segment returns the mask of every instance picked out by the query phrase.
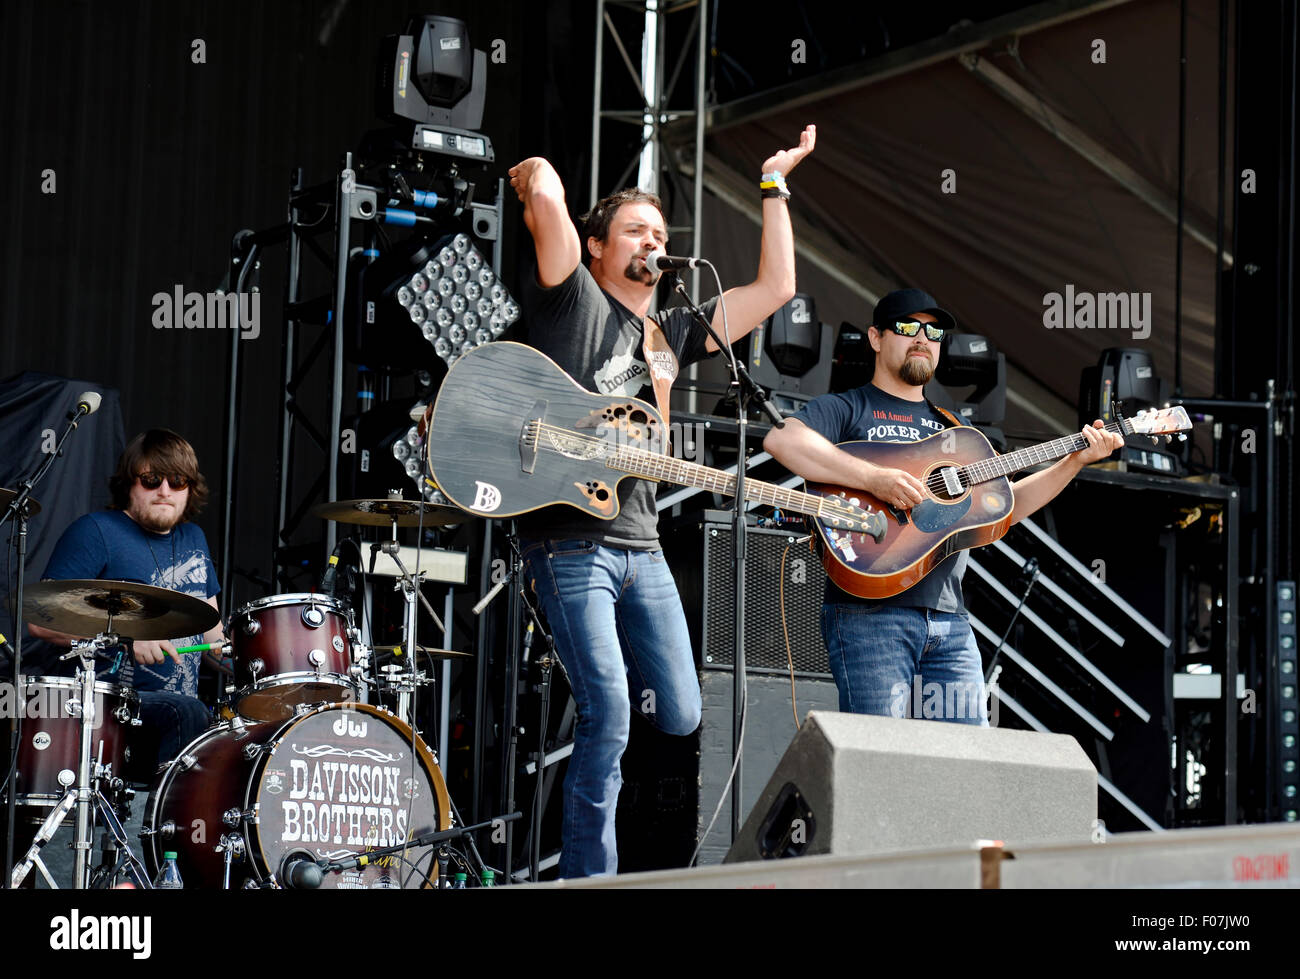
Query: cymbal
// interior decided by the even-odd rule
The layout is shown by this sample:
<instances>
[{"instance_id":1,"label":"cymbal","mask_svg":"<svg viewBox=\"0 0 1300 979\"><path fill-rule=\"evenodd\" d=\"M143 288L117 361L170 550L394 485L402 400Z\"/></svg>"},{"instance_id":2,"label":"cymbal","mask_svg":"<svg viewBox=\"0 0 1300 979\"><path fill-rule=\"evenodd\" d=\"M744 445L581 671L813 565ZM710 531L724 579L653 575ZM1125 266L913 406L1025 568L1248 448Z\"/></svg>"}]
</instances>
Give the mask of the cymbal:
<instances>
[{"instance_id":1,"label":"cymbal","mask_svg":"<svg viewBox=\"0 0 1300 979\"><path fill-rule=\"evenodd\" d=\"M473 657L473 653L423 646L419 646L418 651L435 659L453 659L460 658L467 659ZM374 652L392 655L400 655L403 647L396 645L382 645L370 647Z\"/></svg>"},{"instance_id":2,"label":"cymbal","mask_svg":"<svg viewBox=\"0 0 1300 979\"><path fill-rule=\"evenodd\" d=\"M108 629L110 613L112 631L136 640L163 640L203 633L219 623L219 611L204 600L172 590L133 582L110 580L71 579L42 581L26 587L22 613L29 622L51 630L78 636L93 636Z\"/></svg>"},{"instance_id":3,"label":"cymbal","mask_svg":"<svg viewBox=\"0 0 1300 979\"><path fill-rule=\"evenodd\" d=\"M398 527L415 527L421 524L426 527L439 527L462 523L472 519L474 515L453 506L411 500L391 499L358 499L360 500L327 501L311 508L309 514L325 519L353 525L386 527L391 526L395 518ZM419 514L423 507L423 520Z\"/></svg>"},{"instance_id":4,"label":"cymbal","mask_svg":"<svg viewBox=\"0 0 1300 979\"><path fill-rule=\"evenodd\" d=\"M16 491L4 488L0 488L0 510L7 508L9 504L18 494ZM41 504L32 497L28 497L27 503L29 516L33 516L41 511Z\"/></svg>"}]
</instances>

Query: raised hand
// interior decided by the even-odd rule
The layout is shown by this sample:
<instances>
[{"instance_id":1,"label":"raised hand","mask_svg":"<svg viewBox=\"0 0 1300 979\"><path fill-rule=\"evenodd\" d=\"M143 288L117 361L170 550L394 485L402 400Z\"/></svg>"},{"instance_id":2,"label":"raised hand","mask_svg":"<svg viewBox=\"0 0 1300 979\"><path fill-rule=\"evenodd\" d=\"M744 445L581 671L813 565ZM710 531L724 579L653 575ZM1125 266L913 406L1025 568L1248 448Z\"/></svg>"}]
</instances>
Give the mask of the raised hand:
<instances>
[{"instance_id":1,"label":"raised hand","mask_svg":"<svg viewBox=\"0 0 1300 979\"><path fill-rule=\"evenodd\" d=\"M763 164L762 173L778 172L788 176L798 163L811 153L815 147L816 137L816 128L815 124L809 124L801 133L798 146L779 151L768 158Z\"/></svg>"}]
</instances>

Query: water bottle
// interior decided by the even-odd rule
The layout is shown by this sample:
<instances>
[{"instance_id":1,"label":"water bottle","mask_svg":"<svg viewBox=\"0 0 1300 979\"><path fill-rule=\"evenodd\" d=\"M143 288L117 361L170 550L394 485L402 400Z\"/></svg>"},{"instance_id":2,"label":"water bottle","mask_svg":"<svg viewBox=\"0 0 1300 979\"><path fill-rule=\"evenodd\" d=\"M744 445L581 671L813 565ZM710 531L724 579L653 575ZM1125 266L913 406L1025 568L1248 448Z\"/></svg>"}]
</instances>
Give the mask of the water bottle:
<instances>
[{"instance_id":1,"label":"water bottle","mask_svg":"<svg viewBox=\"0 0 1300 979\"><path fill-rule=\"evenodd\" d=\"M164 863L154 881L154 889L183 889L183 884L177 863L177 851L165 851L164 856Z\"/></svg>"},{"instance_id":2,"label":"water bottle","mask_svg":"<svg viewBox=\"0 0 1300 979\"><path fill-rule=\"evenodd\" d=\"M467 874L463 872L459 872L455 874L455 880L453 886L452 884L453 889L467 889Z\"/></svg>"},{"instance_id":3,"label":"water bottle","mask_svg":"<svg viewBox=\"0 0 1300 979\"><path fill-rule=\"evenodd\" d=\"M491 887L495 886L495 872L487 868L483 868L481 876L481 886L486 887Z\"/></svg>"}]
</instances>

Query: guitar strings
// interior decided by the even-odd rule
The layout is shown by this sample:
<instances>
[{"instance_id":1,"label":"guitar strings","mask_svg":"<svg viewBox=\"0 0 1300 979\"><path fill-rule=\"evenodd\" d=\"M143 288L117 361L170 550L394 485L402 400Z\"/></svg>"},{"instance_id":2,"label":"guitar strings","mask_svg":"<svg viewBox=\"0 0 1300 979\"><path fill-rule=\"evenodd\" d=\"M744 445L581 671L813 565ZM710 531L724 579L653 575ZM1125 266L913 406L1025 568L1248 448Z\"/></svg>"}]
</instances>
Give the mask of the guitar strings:
<instances>
[{"instance_id":1,"label":"guitar strings","mask_svg":"<svg viewBox=\"0 0 1300 979\"><path fill-rule=\"evenodd\" d=\"M992 462L999 458L1006 458L1017 453L1012 452L1004 456L994 456L956 469L959 481L963 489L1006 473L996 473L978 478L972 478L978 472L981 465ZM941 469L930 474L926 480L926 488L937 495L947 487ZM1075 435L1065 437L1016 451L1024 452L1034 449L1040 449L1054 443L1067 443L1072 439L1082 437ZM1104 429L1119 434L1125 434L1118 421L1105 424Z\"/></svg>"},{"instance_id":2,"label":"guitar strings","mask_svg":"<svg viewBox=\"0 0 1300 979\"><path fill-rule=\"evenodd\" d=\"M543 442L540 437L542 433L563 435L568 440L589 444L610 445L604 437L576 432L571 429L542 422L528 425L526 438L535 439L531 444L540 449L557 453L563 452L558 446ZM838 502L834 497L822 496L776 487L787 501L805 499L808 505L814 505L819 512L823 505L838 506ZM616 446L615 451L619 453L625 452L634 457L660 464L677 464L681 461L654 451L633 446ZM724 474L728 481L734 480L734 474Z\"/></svg>"},{"instance_id":3,"label":"guitar strings","mask_svg":"<svg viewBox=\"0 0 1300 979\"><path fill-rule=\"evenodd\" d=\"M562 450L555 445L542 443L540 437L542 433L561 435L566 439L588 444L610 445L608 440L602 436L584 434L565 427L539 422L534 426L530 424L529 429L537 433L536 447L558 453ZM666 461L671 465L680 462L658 452L633 446L615 446L615 452L625 452L634 457L662 464ZM959 483L965 488L1001 474L973 479L980 466L1001 457L995 457L957 468ZM927 476L925 486L936 496L946 488L946 482L940 469ZM787 490L792 496L800 496L821 501L833 498ZM1111 422L1104 425L1105 430L1124 434L1120 422ZM1080 436L1065 436L1053 441L1063 443ZM1029 448L1040 448L1053 442L1049 442ZM734 479L734 474L727 474L728 479ZM1028 449L1016 450L1024 453Z\"/></svg>"}]
</instances>

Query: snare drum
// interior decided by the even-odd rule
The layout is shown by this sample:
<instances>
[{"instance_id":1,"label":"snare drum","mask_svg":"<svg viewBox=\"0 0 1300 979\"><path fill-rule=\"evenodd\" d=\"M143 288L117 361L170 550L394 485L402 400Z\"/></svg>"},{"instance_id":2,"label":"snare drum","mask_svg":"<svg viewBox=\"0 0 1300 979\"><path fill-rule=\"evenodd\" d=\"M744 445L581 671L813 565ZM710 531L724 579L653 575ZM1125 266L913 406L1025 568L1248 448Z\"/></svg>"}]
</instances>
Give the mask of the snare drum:
<instances>
[{"instance_id":1,"label":"snare drum","mask_svg":"<svg viewBox=\"0 0 1300 979\"><path fill-rule=\"evenodd\" d=\"M16 804L47 807L56 805L75 781L79 766L81 726L77 716L70 712L81 699L81 683L72 677L23 677L23 694L15 708L24 711L18 756ZM91 743L92 772L97 761L109 769L112 777L121 778L128 758L127 731L139 714L139 698L132 688L97 680L94 684L94 714Z\"/></svg>"},{"instance_id":2,"label":"snare drum","mask_svg":"<svg viewBox=\"0 0 1300 979\"><path fill-rule=\"evenodd\" d=\"M237 719L211 728L185 748L156 778L146 807L142 835L145 862L151 875L156 874L165 851L174 851L185 887L221 888L227 852L231 855L230 887L282 887L285 864L298 855L315 860L337 860L451 826L450 801L439 770L430 751L405 723L384 709L364 704L324 704L283 722L248 723ZM397 857L381 857L362 868L324 875L322 888L360 889L428 886L413 865L430 875L428 846L408 850L403 864Z\"/></svg>"},{"instance_id":3,"label":"snare drum","mask_svg":"<svg viewBox=\"0 0 1300 979\"><path fill-rule=\"evenodd\" d=\"M236 688L234 704L241 715L257 720L283 720L292 716L299 705L355 700L359 690L350 672L352 653L348 632L350 617L347 606L333 597L311 594L285 594L253 601L239 608L232 617L229 636L231 642Z\"/></svg>"}]
</instances>

